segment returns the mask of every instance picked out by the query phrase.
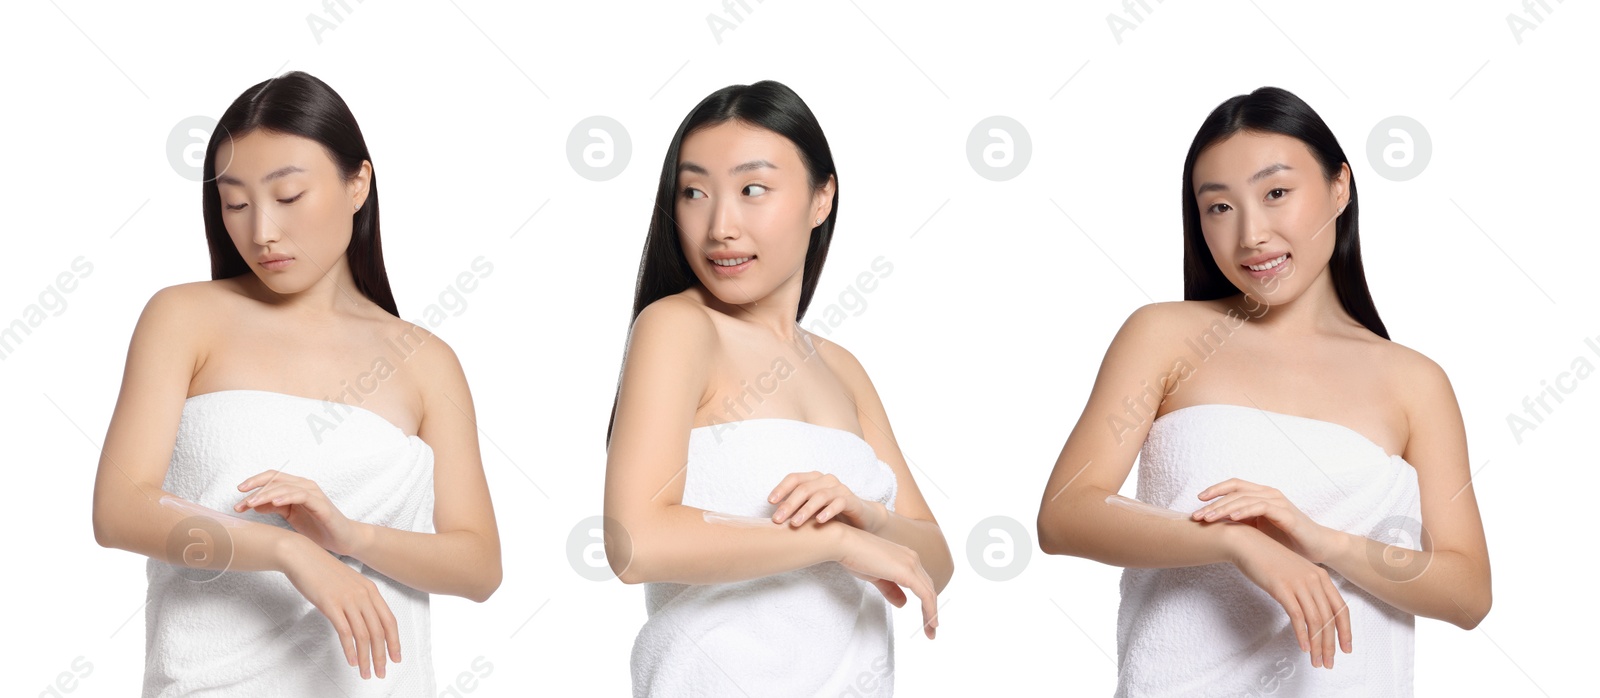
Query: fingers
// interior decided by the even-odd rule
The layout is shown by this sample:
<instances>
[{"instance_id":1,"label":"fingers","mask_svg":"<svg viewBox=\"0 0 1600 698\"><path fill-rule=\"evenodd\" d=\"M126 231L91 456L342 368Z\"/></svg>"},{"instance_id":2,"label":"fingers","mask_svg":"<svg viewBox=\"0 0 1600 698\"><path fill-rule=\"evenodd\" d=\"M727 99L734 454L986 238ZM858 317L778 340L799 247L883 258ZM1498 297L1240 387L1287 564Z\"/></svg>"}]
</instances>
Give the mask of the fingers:
<instances>
[{"instance_id":1,"label":"fingers","mask_svg":"<svg viewBox=\"0 0 1600 698\"><path fill-rule=\"evenodd\" d=\"M1262 503L1259 498L1247 495L1240 494L1216 501L1193 512L1191 518L1195 520L1214 521ZM1243 516L1239 517L1231 517L1234 521Z\"/></svg>"},{"instance_id":2,"label":"fingers","mask_svg":"<svg viewBox=\"0 0 1600 698\"><path fill-rule=\"evenodd\" d=\"M798 526L802 524L811 516L818 511L844 501L840 495L830 489L815 493L794 515L789 522L792 526Z\"/></svg>"},{"instance_id":3,"label":"fingers","mask_svg":"<svg viewBox=\"0 0 1600 698\"><path fill-rule=\"evenodd\" d=\"M1313 644L1318 649L1322 667L1331 669L1333 661L1336 642L1334 606L1330 603L1323 589L1319 586L1310 590L1318 609L1318 624L1313 633Z\"/></svg>"},{"instance_id":4,"label":"fingers","mask_svg":"<svg viewBox=\"0 0 1600 698\"><path fill-rule=\"evenodd\" d=\"M936 596L931 578L919 562L916 567L915 584L912 588L922 604L924 622L923 627L925 635L931 640L935 638L936 630L938 623L937 613L938 609Z\"/></svg>"},{"instance_id":5,"label":"fingers","mask_svg":"<svg viewBox=\"0 0 1600 698\"><path fill-rule=\"evenodd\" d=\"M899 585L887 580L879 579L875 579L870 581L894 607L900 608L905 605L907 598L904 592Z\"/></svg>"},{"instance_id":6,"label":"fingers","mask_svg":"<svg viewBox=\"0 0 1600 698\"><path fill-rule=\"evenodd\" d=\"M787 495L775 511L773 519L774 523L784 523L791 515L799 513L803 506L812 505L804 512L807 517L832 499L826 496L818 496L842 485L831 475L819 475L812 477L810 472L797 475L806 479L789 486ZM785 478L785 482L796 476L792 475ZM803 516L794 525L804 522ZM779 488L785 488L782 483Z\"/></svg>"},{"instance_id":7,"label":"fingers","mask_svg":"<svg viewBox=\"0 0 1600 698\"><path fill-rule=\"evenodd\" d=\"M344 610L356 643L356 660L362 678L370 678L370 631L358 608L350 607Z\"/></svg>"},{"instance_id":8,"label":"fingers","mask_svg":"<svg viewBox=\"0 0 1600 698\"><path fill-rule=\"evenodd\" d=\"M335 629L345 654L347 664L353 667L357 665L356 653L357 647L350 624L342 611L331 613L324 610L324 615L328 617Z\"/></svg>"},{"instance_id":9,"label":"fingers","mask_svg":"<svg viewBox=\"0 0 1600 698\"><path fill-rule=\"evenodd\" d=\"M822 475L816 471L799 473L792 473L784 477L769 495L768 502L774 504L785 498L793 488L802 483Z\"/></svg>"},{"instance_id":10,"label":"fingers","mask_svg":"<svg viewBox=\"0 0 1600 698\"><path fill-rule=\"evenodd\" d=\"M1295 633L1298 646L1302 652L1310 652L1311 648L1309 635L1306 629L1306 615L1298 598L1292 594L1288 594L1278 600L1290 617L1290 624Z\"/></svg>"},{"instance_id":11,"label":"fingers","mask_svg":"<svg viewBox=\"0 0 1600 698\"><path fill-rule=\"evenodd\" d=\"M375 608L370 604L361 610L368 629L369 643L371 654L370 658L375 676L381 679L385 677L386 660L388 651L387 646L389 637L380 621Z\"/></svg>"},{"instance_id":12,"label":"fingers","mask_svg":"<svg viewBox=\"0 0 1600 698\"><path fill-rule=\"evenodd\" d=\"M259 487L270 483L282 481L299 481L301 478L283 473L278 470L273 469L263 471L246 479L237 486L238 490L245 491Z\"/></svg>"},{"instance_id":13,"label":"fingers","mask_svg":"<svg viewBox=\"0 0 1600 698\"><path fill-rule=\"evenodd\" d=\"M1325 580L1324 585L1331 603L1338 609L1336 613L1336 630L1340 639L1340 645L1343 652L1349 655L1353 650L1353 637L1351 631L1351 621L1347 603L1343 599L1330 577Z\"/></svg>"},{"instance_id":14,"label":"fingers","mask_svg":"<svg viewBox=\"0 0 1600 698\"><path fill-rule=\"evenodd\" d=\"M276 501L293 494L304 494L304 489L297 485L284 483L271 483L241 500L235 507L236 511L265 506L274 506L286 502ZM302 496L301 502L305 501Z\"/></svg>"},{"instance_id":15,"label":"fingers","mask_svg":"<svg viewBox=\"0 0 1600 698\"><path fill-rule=\"evenodd\" d=\"M1236 478L1231 478L1206 488L1198 494L1198 498L1202 500L1208 500L1214 497L1238 490L1244 487L1251 487L1256 486L1252 483Z\"/></svg>"},{"instance_id":16,"label":"fingers","mask_svg":"<svg viewBox=\"0 0 1600 698\"><path fill-rule=\"evenodd\" d=\"M824 523L844 510L847 502L844 498L835 499L835 500L817 514L817 523Z\"/></svg>"},{"instance_id":17,"label":"fingers","mask_svg":"<svg viewBox=\"0 0 1600 698\"><path fill-rule=\"evenodd\" d=\"M397 663L401 661L401 646L397 620L386 602L374 586L372 593L375 606L379 614L389 650L390 658Z\"/></svg>"}]
</instances>

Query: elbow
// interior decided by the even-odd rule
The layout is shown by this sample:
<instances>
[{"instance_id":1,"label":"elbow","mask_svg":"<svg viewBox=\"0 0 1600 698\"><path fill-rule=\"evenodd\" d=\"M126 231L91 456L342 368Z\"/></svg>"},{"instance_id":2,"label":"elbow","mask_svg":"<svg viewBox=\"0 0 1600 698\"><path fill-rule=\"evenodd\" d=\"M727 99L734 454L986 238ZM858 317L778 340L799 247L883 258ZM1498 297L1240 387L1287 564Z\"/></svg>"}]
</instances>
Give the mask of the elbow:
<instances>
[{"instance_id":1,"label":"elbow","mask_svg":"<svg viewBox=\"0 0 1600 698\"><path fill-rule=\"evenodd\" d=\"M484 576L479 587L466 597L480 604L487 601L501 585L503 578L503 571L500 565L496 564L491 572Z\"/></svg>"},{"instance_id":2,"label":"elbow","mask_svg":"<svg viewBox=\"0 0 1600 698\"><path fill-rule=\"evenodd\" d=\"M625 584L632 585L654 581L641 563L636 549L620 550L613 551L608 547L607 552L607 560L616 578Z\"/></svg>"},{"instance_id":3,"label":"elbow","mask_svg":"<svg viewBox=\"0 0 1600 698\"><path fill-rule=\"evenodd\" d=\"M1069 545L1070 539L1062 534L1065 527L1058 516L1053 516L1047 510L1041 510L1036 523L1036 531L1039 549L1047 555L1072 555L1072 550Z\"/></svg>"},{"instance_id":4,"label":"elbow","mask_svg":"<svg viewBox=\"0 0 1600 698\"><path fill-rule=\"evenodd\" d=\"M1482 622L1489 612L1492 606L1492 593L1486 586L1481 595L1481 599L1470 605L1462 607L1464 610L1459 620L1455 624L1465 630L1473 630Z\"/></svg>"},{"instance_id":5,"label":"elbow","mask_svg":"<svg viewBox=\"0 0 1600 698\"><path fill-rule=\"evenodd\" d=\"M92 519L92 525L95 542L103 548L120 548L119 540L113 535L116 528L97 504L94 508Z\"/></svg>"},{"instance_id":6,"label":"elbow","mask_svg":"<svg viewBox=\"0 0 1600 698\"><path fill-rule=\"evenodd\" d=\"M642 524L630 525L617 520L607 515L604 520L603 539L603 553L614 577L625 584L631 585L657 581L650 572L637 538L628 532L648 529Z\"/></svg>"},{"instance_id":7,"label":"elbow","mask_svg":"<svg viewBox=\"0 0 1600 698\"><path fill-rule=\"evenodd\" d=\"M638 548L630 541L623 541L607 535L605 549L606 561L615 577L625 584L632 585L652 581L646 572Z\"/></svg>"}]
</instances>

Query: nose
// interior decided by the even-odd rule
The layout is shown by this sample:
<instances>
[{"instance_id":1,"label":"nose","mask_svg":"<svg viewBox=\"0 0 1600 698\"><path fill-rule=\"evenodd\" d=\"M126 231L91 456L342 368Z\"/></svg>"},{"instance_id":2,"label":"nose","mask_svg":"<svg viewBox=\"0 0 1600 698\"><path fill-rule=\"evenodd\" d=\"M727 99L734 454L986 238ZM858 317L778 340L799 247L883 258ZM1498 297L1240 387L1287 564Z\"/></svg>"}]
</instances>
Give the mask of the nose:
<instances>
[{"instance_id":1,"label":"nose","mask_svg":"<svg viewBox=\"0 0 1600 698\"><path fill-rule=\"evenodd\" d=\"M258 246L266 246L279 240L282 236L282 231L267 213L264 207L254 207L254 212L250 219L252 227L251 240Z\"/></svg>"},{"instance_id":2,"label":"nose","mask_svg":"<svg viewBox=\"0 0 1600 698\"><path fill-rule=\"evenodd\" d=\"M1257 248L1271 238L1270 226L1266 215L1252 206L1239 208L1239 243L1242 248Z\"/></svg>"},{"instance_id":3,"label":"nose","mask_svg":"<svg viewBox=\"0 0 1600 698\"><path fill-rule=\"evenodd\" d=\"M737 239L741 234L741 223L738 213L736 200L724 200L713 201L709 232L711 239L716 240L730 240Z\"/></svg>"}]
</instances>

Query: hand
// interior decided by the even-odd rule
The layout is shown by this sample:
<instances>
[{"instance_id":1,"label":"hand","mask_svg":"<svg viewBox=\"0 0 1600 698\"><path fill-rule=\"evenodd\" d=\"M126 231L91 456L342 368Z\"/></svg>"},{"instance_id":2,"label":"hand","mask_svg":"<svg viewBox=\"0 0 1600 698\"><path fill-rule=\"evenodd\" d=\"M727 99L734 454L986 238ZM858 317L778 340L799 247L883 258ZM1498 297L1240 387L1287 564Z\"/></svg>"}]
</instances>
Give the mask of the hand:
<instances>
[{"instance_id":1,"label":"hand","mask_svg":"<svg viewBox=\"0 0 1600 698\"><path fill-rule=\"evenodd\" d=\"M266 470L247 479L237 487L241 492L258 487L262 488L234 506L235 512L251 509L261 513L281 515L294 530L311 539L324 549L339 555L352 555L360 546L360 525L344 516L312 480L282 473L276 470Z\"/></svg>"},{"instance_id":2,"label":"hand","mask_svg":"<svg viewBox=\"0 0 1600 698\"><path fill-rule=\"evenodd\" d=\"M1251 537L1235 555L1234 565L1253 583L1265 591L1284 608L1288 615L1302 651L1309 652L1312 666L1332 669L1334 661L1335 634L1340 648L1346 654L1353 652L1349 610L1327 570L1274 541L1261 538L1246 528L1244 533Z\"/></svg>"},{"instance_id":3,"label":"hand","mask_svg":"<svg viewBox=\"0 0 1600 698\"><path fill-rule=\"evenodd\" d=\"M819 524L836 518L866 532L875 533L880 530L886 521L888 514L886 507L878 502L869 502L856 495L833 475L812 471L801 473L792 473L784 477L768 497L769 503L778 504L772 522L780 524L787 520L793 526L798 527L814 514Z\"/></svg>"},{"instance_id":4,"label":"hand","mask_svg":"<svg viewBox=\"0 0 1600 698\"><path fill-rule=\"evenodd\" d=\"M1211 500L1219 496L1223 498L1193 512L1191 518L1198 521L1231 521L1250 524L1311 562L1320 563L1327 561L1333 553L1338 541L1338 532L1319 524L1306 515L1276 489L1235 478L1210 486L1198 494L1200 500Z\"/></svg>"},{"instance_id":5,"label":"hand","mask_svg":"<svg viewBox=\"0 0 1600 698\"><path fill-rule=\"evenodd\" d=\"M339 637L348 664L353 667L358 666L363 679L370 678L374 669L378 678L385 678L385 656L397 663L401 661L401 649L396 618L372 581L323 550L305 546L303 550L290 556L284 567L284 572L293 586L331 622Z\"/></svg>"},{"instance_id":6,"label":"hand","mask_svg":"<svg viewBox=\"0 0 1600 698\"><path fill-rule=\"evenodd\" d=\"M933 640L938 625L935 587L915 550L867 532L845 529L852 534L845 538L844 552L838 562L855 576L870 582L896 607L903 607L907 597L901 587L908 589L921 600L924 635Z\"/></svg>"}]
</instances>

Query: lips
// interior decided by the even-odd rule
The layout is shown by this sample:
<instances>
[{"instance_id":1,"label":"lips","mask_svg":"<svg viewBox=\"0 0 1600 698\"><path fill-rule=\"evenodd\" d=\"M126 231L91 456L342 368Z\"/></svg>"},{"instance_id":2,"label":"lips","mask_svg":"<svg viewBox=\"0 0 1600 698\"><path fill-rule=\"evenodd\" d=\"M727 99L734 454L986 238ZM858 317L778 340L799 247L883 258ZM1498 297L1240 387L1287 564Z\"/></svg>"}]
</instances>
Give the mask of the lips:
<instances>
[{"instance_id":1,"label":"lips","mask_svg":"<svg viewBox=\"0 0 1600 698\"><path fill-rule=\"evenodd\" d=\"M1284 252L1273 256L1262 255L1252 258L1241 265L1251 277L1257 280L1265 280L1273 278L1291 268L1292 268L1292 254Z\"/></svg>"},{"instance_id":2,"label":"lips","mask_svg":"<svg viewBox=\"0 0 1600 698\"><path fill-rule=\"evenodd\" d=\"M287 268L291 266L296 259L291 256L280 254L271 254L263 256L259 259L258 263L263 267L269 271L279 271Z\"/></svg>"},{"instance_id":3,"label":"lips","mask_svg":"<svg viewBox=\"0 0 1600 698\"><path fill-rule=\"evenodd\" d=\"M1252 271L1261 272L1270 270L1286 262L1289 257L1289 253L1283 253L1273 257L1253 263L1247 263L1243 265L1248 269Z\"/></svg>"},{"instance_id":4,"label":"lips","mask_svg":"<svg viewBox=\"0 0 1600 698\"><path fill-rule=\"evenodd\" d=\"M713 272L721 276L734 276L749 268L758 259L752 254L747 255L729 252L720 252L707 256L711 263Z\"/></svg>"}]
</instances>

